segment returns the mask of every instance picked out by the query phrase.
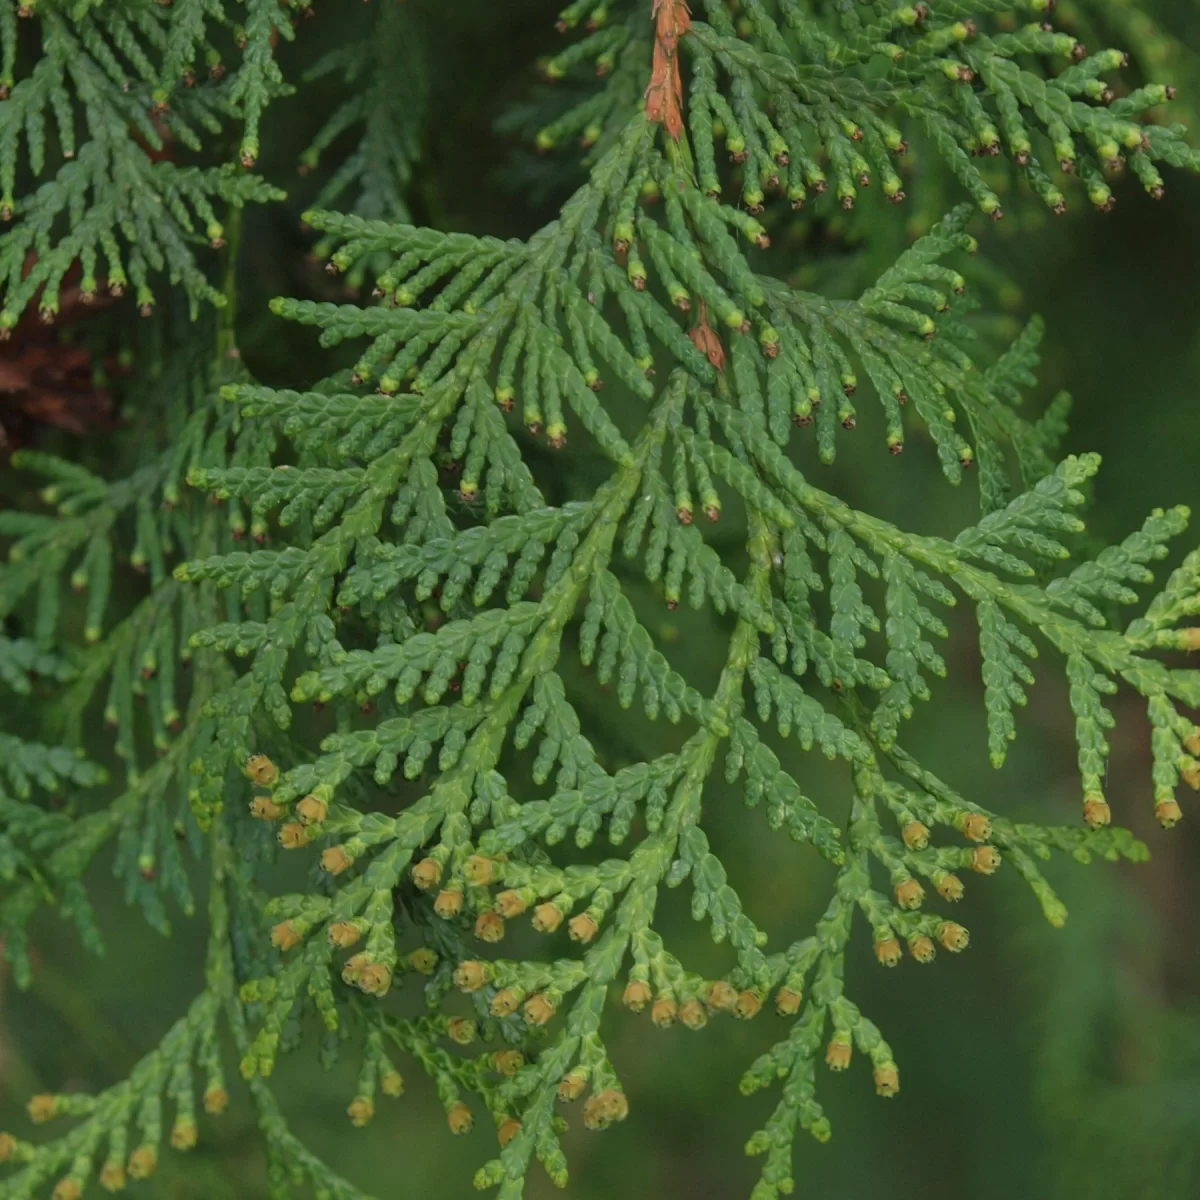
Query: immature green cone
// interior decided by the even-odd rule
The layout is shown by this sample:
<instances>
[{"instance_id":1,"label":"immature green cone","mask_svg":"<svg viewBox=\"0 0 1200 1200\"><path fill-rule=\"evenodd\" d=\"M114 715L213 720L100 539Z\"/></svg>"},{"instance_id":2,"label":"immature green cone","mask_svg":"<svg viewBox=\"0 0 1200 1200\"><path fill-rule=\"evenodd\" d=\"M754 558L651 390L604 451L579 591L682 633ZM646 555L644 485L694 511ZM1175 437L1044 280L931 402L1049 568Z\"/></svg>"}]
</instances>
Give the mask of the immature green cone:
<instances>
[{"instance_id":1,"label":"immature green cone","mask_svg":"<svg viewBox=\"0 0 1200 1200\"><path fill-rule=\"evenodd\" d=\"M635 1013L641 1013L652 1000L652 991L647 983L639 980L631 980L623 992L623 1002L625 1006Z\"/></svg>"},{"instance_id":2,"label":"immature green cone","mask_svg":"<svg viewBox=\"0 0 1200 1200\"><path fill-rule=\"evenodd\" d=\"M486 983L489 976L488 968L485 963L475 960L468 960L459 964L453 974L453 981L457 987L466 992L471 992L481 989Z\"/></svg>"},{"instance_id":3,"label":"immature green cone","mask_svg":"<svg viewBox=\"0 0 1200 1200\"><path fill-rule=\"evenodd\" d=\"M952 873L946 873L936 880L935 886L938 893L945 901L954 902L961 900L964 894L964 887L961 880Z\"/></svg>"},{"instance_id":4,"label":"immature green cone","mask_svg":"<svg viewBox=\"0 0 1200 1200\"><path fill-rule=\"evenodd\" d=\"M328 813L328 804L315 795L310 794L301 799L296 805L295 810L301 822L306 825L318 825L324 822Z\"/></svg>"},{"instance_id":5,"label":"immature green cone","mask_svg":"<svg viewBox=\"0 0 1200 1200\"><path fill-rule=\"evenodd\" d=\"M838 1071L845 1070L850 1065L853 1049L852 1039L849 1033L840 1031L835 1033L826 1048L826 1063L831 1070Z\"/></svg>"},{"instance_id":6,"label":"immature green cone","mask_svg":"<svg viewBox=\"0 0 1200 1200\"><path fill-rule=\"evenodd\" d=\"M888 1097L896 1095L899 1090L899 1082L898 1069L894 1063L889 1062L884 1064L876 1066L874 1072L874 1082L877 1095Z\"/></svg>"},{"instance_id":7,"label":"immature green cone","mask_svg":"<svg viewBox=\"0 0 1200 1200\"><path fill-rule=\"evenodd\" d=\"M706 1002L709 1009L715 1013L732 1013L738 1004L738 992L731 984L724 980L715 980L709 987L706 994Z\"/></svg>"},{"instance_id":8,"label":"immature green cone","mask_svg":"<svg viewBox=\"0 0 1200 1200\"><path fill-rule=\"evenodd\" d=\"M459 1017L452 1017L447 1024L447 1033L451 1040L460 1045L469 1045L477 1035L477 1027L475 1022L469 1018ZM454 978L455 983L459 986L463 987L456 970Z\"/></svg>"},{"instance_id":9,"label":"immature green cone","mask_svg":"<svg viewBox=\"0 0 1200 1200\"><path fill-rule=\"evenodd\" d=\"M336 876L341 874L353 865L354 860L343 846L334 846L326 849L321 855L320 864L323 870L332 875Z\"/></svg>"},{"instance_id":10,"label":"immature green cone","mask_svg":"<svg viewBox=\"0 0 1200 1200\"><path fill-rule=\"evenodd\" d=\"M431 858L425 858L415 865L412 872L414 884L422 890L429 890L437 886L441 880L443 869L441 863Z\"/></svg>"},{"instance_id":11,"label":"immature green cone","mask_svg":"<svg viewBox=\"0 0 1200 1200\"><path fill-rule=\"evenodd\" d=\"M514 890L507 890L496 894L494 901L495 911L504 919L512 919L521 915L526 909L527 905L520 893Z\"/></svg>"},{"instance_id":12,"label":"immature green cone","mask_svg":"<svg viewBox=\"0 0 1200 1200\"><path fill-rule=\"evenodd\" d=\"M551 903L542 903L535 908L532 918L532 924L535 930L542 933L551 933L557 930L563 921L563 914L560 908Z\"/></svg>"},{"instance_id":13,"label":"immature green cone","mask_svg":"<svg viewBox=\"0 0 1200 1200\"><path fill-rule=\"evenodd\" d=\"M389 990L392 980L392 971L386 964L375 962L366 954L357 954L347 961L343 968L342 977L345 982L354 984L367 995L382 996Z\"/></svg>"},{"instance_id":14,"label":"immature green cone","mask_svg":"<svg viewBox=\"0 0 1200 1200\"><path fill-rule=\"evenodd\" d=\"M362 1128L369 1124L373 1118L375 1109L373 1101L367 1097L356 1097L347 1108L347 1114L355 1127Z\"/></svg>"},{"instance_id":15,"label":"immature green cone","mask_svg":"<svg viewBox=\"0 0 1200 1200\"><path fill-rule=\"evenodd\" d=\"M932 939L925 935L916 935L908 940L909 952L918 963L927 964L933 961L936 955L936 948Z\"/></svg>"},{"instance_id":16,"label":"immature green cone","mask_svg":"<svg viewBox=\"0 0 1200 1200\"><path fill-rule=\"evenodd\" d=\"M498 1051L493 1058L493 1064L497 1072L507 1077L515 1076L525 1062L525 1058L521 1051L514 1049Z\"/></svg>"},{"instance_id":17,"label":"immature green cone","mask_svg":"<svg viewBox=\"0 0 1200 1200\"><path fill-rule=\"evenodd\" d=\"M879 964L888 967L895 967L902 959L902 950L899 941L894 936L888 935L887 937L877 940L874 945L875 955Z\"/></svg>"},{"instance_id":18,"label":"immature green cone","mask_svg":"<svg viewBox=\"0 0 1200 1200\"><path fill-rule=\"evenodd\" d=\"M1001 864L1001 854L994 846L978 846L973 849L971 857L971 868L978 873L988 875L993 874Z\"/></svg>"},{"instance_id":19,"label":"immature green cone","mask_svg":"<svg viewBox=\"0 0 1200 1200\"><path fill-rule=\"evenodd\" d=\"M969 840L977 842L986 842L991 835L991 822L986 816L980 813L971 812L964 815L960 828L964 836Z\"/></svg>"},{"instance_id":20,"label":"immature green cone","mask_svg":"<svg viewBox=\"0 0 1200 1200\"><path fill-rule=\"evenodd\" d=\"M531 1025L538 1026L548 1023L555 1016L556 1008L549 998L543 993L538 993L526 1000L522 1009L525 1020Z\"/></svg>"},{"instance_id":21,"label":"immature green cone","mask_svg":"<svg viewBox=\"0 0 1200 1200\"><path fill-rule=\"evenodd\" d=\"M447 1113L447 1121L452 1133L456 1135L462 1135L467 1133L471 1130L474 1120L472 1112L466 1104L459 1102L450 1107Z\"/></svg>"},{"instance_id":22,"label":"immature green cone","mask_svg":"<svg viewBox=\"0 0 1200 1200\"><path fill-rule=\"evenodd\" d=\"M246 765L246 771L252 781L257 785L263 787L272 787L279 779L279 770L275 763L267 756L263 754L255 754L248 759Z\"/></svg>"},{"instance_id":23,"label":"immature green cone","mask_svg":"<svg viewBox=\"0 0 1200 1200\"><path fill-rule=\"evenodd\" d=\"M406 960L409 967L419 974L430 976L435 971L439 961L438 953L429 946L423 946L414 950L408 955Z\"/></svg>"},{"instance_id":24,"label":"immature green cone","mask_svg":"<svg viewBox=\"0 0 1200 1200\"><path fill-rule=\"evenodd\" d=\"M492 859L478 855L472 855L467 858L463 865L463 873L468 882L475 886L485 886L495 881L498 877L498 864Z\"/></svg>"},{"instance_id":25,"label":"immature green cone","mask_svg":"<svg viewBox=\"0 0 1200 1200\"><path fill-rule=\"evenodd\" d=\"M1182 819L1182 809L1176 801L1171 800L1157 802L1155 810L1155 815L1163 828L1170 829Z\"/></svg>"},{"instance_id":26,"label":"immature green cone","mask_svg":"<svg viewBox=\"0 0 1200 1200\"><path fill-rule=\"evenodd\" d=\"M678 1005L674 998L669 995L660 995L654 1002L651 1009L651 1018L654 1024L661 1028L667 1028L674 1024L678 1011Z\"/></svg>"},{"instance_id":27,"label":"immature green cone","mask_svg":"<svg viewBox=\"0 0 1200 1200\"><path fill-rule=\"evenodd\" d=\"M803 999L802 993L792 988L785 986L780 988L776 994L776 1007L779 1015L786 1016L795 1015L800 1009Z\"/></svg>"},{"instance_id":28,"label":"immature green cone","mask_svg":"<svg viewBox=\"0 0 1200 1200\"><path fill-rule=\"evenodd\" d=\"M271 943L282 951L287 951L300 944L304 936L293 921L289 920L277 924L271 931Z\"/></svg>"},{"instance_id":29,"label":"immature green cone","mask_svg":"<svg viewBox=\"0 0 1200 1200\"><path fill-rule=\"evenodd\" d=\"M969 940L968 930L954 922L946 922L939 926L937 933L938 940L948 951L959 952L967 947Z\"/></svg>"},{"instance_id":30,"label":"immature green cone","mask_svg":"<svg viewBox=\"0 0 1200 1200\"><path fill-rule=\"evenodd\" d=\"M362 936L362 932L355 922L335 922L329 926L327 936L330 944L338 948L348 948L358 942Z\"/></svg>"},{"instance_id":31,"label":"immature green cone","mask_svg":"<svg viewBox=\"0 0 1200 1200\"><path fill-rule=\"evenodd\" d=\"M186 1151L194 1148L198 1140L198 1130L195 1120L187 1116L182 1116L177 1119L172 1128L170 1138L170 1143L173 1148L180 1151Z\"/></svg>"},{"instance_id":32,"label":"immature green cone","mask_svg":"<svg viewBox=\"0 0 1200 1200\"><path fill-rule=\"evenodd\" d=\"M302 848L308 844L308 836L305 826L298 822L289 822L280 826L277 832L277 838L281 847L288 850ZM321 865L325 867L325 860L323 856Z\"/></svg>"},{"instance_id":33,"label":"immature green cone","mask_svg":"<svg viewBox=\"0 0 1200 1200\"><path fill-rule=\"evenodd\" d=\"M762 1007L762 996L754 990L746 989L739 993L732 1015L741 1020L750 1020L760 1012Z\"/></svg>"},{"instance_id":34,"label":"immature green cone","mask_svg":"<svg viewBox=\"0 0 1200 1200\"><path fill-rule=\"evenodd\" d=\"M520 1006L522 999L522 994L517 988L507 987L498 990L490 1002L490 1013L496 1017L503 1017L514 1013Z\"/></svg>"},{"instance_id":35,"label":"immature green cone","mask_svg":"<svg viewBox=\"0 0 1200 1200\"><path fill-rule=\"evenodd\" d=\"M624 1092L614 1089L608 1089L590 1097L585 1103L583 1111L584 1126L590 1130L603 1130L613 1124L624 1120L628 1116L629 1106Z\"/></svg>"},{"instance_id":36,"label":"immature green cone","mask_svg":"<svg viewBox=\"0 0 1200 1200\"><path fill-rule=\"evenodd\" d=\"M127 1185L127 1177L124 1164L119 1161L110 1161L105 1163L100 1172L99 1181L102 1188L109 1192L117 1192L123 1190Z\"/></svg>"},{"instance_id":37,"label":"immature green cone","mask_svg":"<svg viewBox=\"0 0 1200 1200\"><path fill-rule=\"evenodd\" d=\"M568 924L568 931L572 940L585 945L591 942L600 930L596 920L586 913L582 913L572 918Z\"/></svg>"},{"instance_id":38,"label":"immature green cone","mask_svg":"<svg viewBox=\"0 0 1200 1200\"><path fill-rule=\"evenodd\" d=\"M492 910L486 910L479 914L476 920L474 930L475 936L482 941L493 944L503 939L505 935L505 921L499 914Z\"/></svg>"},{"instance_id":39,"label":"immature green cone","mask_svg":"<svg viewBox=\"0 0 1200 1200\"><path fill-rule=\"evenodd\" d=\"M129 1159L127 1166L128 1175L135 1180L143 1180L149 1178L155 1170L157 1165L157 1155L155 1149L148 1145L143 1145L134 1150Z\"/></svg>"},{"instance_id":40,"label":"immature green cone","mask_svg":"<svg viewBox=\"0 0 1200 1200\"><path fill-rule=\"evenodd\" d=\"M285 807L277 803L269 796L259 795L252 799L249 806L251 815L256 819L268 821L275 821L281 819L287 811Z\"/></svg>"}]
</instances>

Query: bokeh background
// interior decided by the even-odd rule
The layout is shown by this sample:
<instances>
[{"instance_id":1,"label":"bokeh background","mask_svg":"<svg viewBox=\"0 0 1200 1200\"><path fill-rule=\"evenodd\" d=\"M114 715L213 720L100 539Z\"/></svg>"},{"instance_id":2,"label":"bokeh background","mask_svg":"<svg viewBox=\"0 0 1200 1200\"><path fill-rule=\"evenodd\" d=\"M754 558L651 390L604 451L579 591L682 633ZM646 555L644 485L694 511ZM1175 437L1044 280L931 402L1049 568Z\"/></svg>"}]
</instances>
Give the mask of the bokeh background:
<instances>
[{"instance_id":1,"label":"bokeh background","mask_svg":"<svg viewBox=\"0 0 1200 1200\"><path fill-rule=\"evenodd\" d=\"M819 1079L835 1131L831 1143L796 1142L797 1195L852 1198L1181 1200L1200 1195L1200 807L1185 804L1186 821L1166 834L1152 820L1147 727L1136 697L1119 695L1108 788L1116 816L1147 840L1154 858L1142 867L1056 863L1050 873L1072 913L1064 930L1052 931L1014 871L969 884L960 919L973 931L967 954L882 972L862 930L847 963L851 993L895 1046L903 1083L897 1100L877 1100L865 1067ZM1077 398L1067 449L1104 455L1088 523L1098 538L1123 537L1154 507L1200 500L1200 180L1174 176L1158 205L1126 185L1111 215L1074 210L1059 220L1014 201L1001 227L978 223L983 253L999 270L972 274L988 313L977 321L982 343L997 342L1034 311L1048 321L1042 386L1027 401L1034 413L1060 388ZM91 880L109 953L96 960L54 919L35 922L36 985L21 994L0 975L0 1127L28 1136L24 1102L32 1091L113 1084L159 1039L201 984L204 923L177 916L172 938L159 938L128 908L101 861ZM571 160L536 160L520 137L542 95L531 63L554 44L553 2L454 0L429 28L441 68L430 81L427 141L412 197L415 220L476 232L523 237L546 220L580 174ZM633 1103L630 1120L602 1135L569 1134L570 1200L647 1197L731 1200L748 1195L758 1170L740 1148L775 1102L772 1092L742 1099L736 1085L743 1068L786 1028L768 1011L750 1024L715 1020L704 1032L661 1031L613 1006L607 1036ZM372 1127L354 1131L343 1114L354 1087L352 1062L325 1074L307 1049L280 1063L274 1085L299 1135L374 1197L470 1197L473 1167L493 1152L486 1125L464 1141L452 1140L432 1090L413 1066L401 1101L382 1100ZM960 790L984 805L1027 819L1075 821L1079 809L1072 726L1064 685L1045 661L1007 767L995 773L987 764L977 644L960 621L946 655L952 674L912 724L908 745ZM244 275L241 344L254 370L273 383L303 386L328 369L310 336L270 318L264 303L273 294L334 296L334 286L306 257L311 245L297 218L317 185L293 166L339 86L274 107L263 141L266 174L290 189L289 201L252 217ZM748 907L772 934L794 937L808 930L828 897L829 872L717 786L705 805L710 833ZM810 467L818 481L858 505L922 531L953 533L977 513L972 486L951 490L919 437L900 461L887 456L880 421L865 411L833 467ZM249 1106L236 1103L221 1121L203 1120L200 1146L186 1158L167 1151L144 1193L173 1200L264 1197L262 1156ZM885 262L911 231L897 213L868 206L852 223L817 219L777 246L777 267L812 285L852 294L865 278L857 240L873 232L867 262ZM611 762L661 750L675 730L621 719L610 697L593 695L588 720ZM1181 41L1181 103L1200 107L1200 21L1193 0L1151 0L1139 5ZM715 672L720 643L707 615L682 615L668 629L650 594L636 596L698 680ZM724 960L689 917L685 895L671 893L662 908L667 939L690 965L717 970ZM367 18L358 4L326 2L284 54L302 62ZM531 450L548 491L564 498L591 487L600 469L578 448L552 461ZM811 761L800 766L807 791L832 813L846 807L846 778ZM558 1193L535 1171L527 1193L534 1200Z\"/></svg>"}]
</instances>

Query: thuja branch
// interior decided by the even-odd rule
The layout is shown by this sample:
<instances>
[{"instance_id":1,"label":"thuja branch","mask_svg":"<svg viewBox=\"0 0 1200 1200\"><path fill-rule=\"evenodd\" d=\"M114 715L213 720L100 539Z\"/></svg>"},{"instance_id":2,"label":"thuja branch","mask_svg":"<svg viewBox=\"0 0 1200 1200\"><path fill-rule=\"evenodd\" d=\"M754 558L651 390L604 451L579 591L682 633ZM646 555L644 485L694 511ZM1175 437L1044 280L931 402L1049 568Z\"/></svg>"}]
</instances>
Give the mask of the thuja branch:
<instances>
[{"instance_id":1,"label":"thuja branch","mask_svg":"<svg viewBox=\"0 0 1200 1200\"><path fill-rule=\"evenodd\" d=\"M29 620L31 637L0 640L0 686L20 688L29 670L62 691L61 743L5 736L0 792L4 947L27 983L26 923L47 901L98 944L82 873L115 836L118 872L155 927L167 928L164 894L192 913L180 840L210 864L206 987L158 1048L100 1097L41 1097L35 1114L81 1117L58 1142L0 1141L18 1167L0 1194L27 1197L54 1177L57 1200L73 1200L96 1168L110 1186L152 1170L163 1137L162 1100L174 1103L173 1145L196 1141L195 1073L211 1113L225 1105L217 1029L231 1031L267 1146L273 1195L297 1183L345 1200L361 1195L289 1131L265 1077L308 1037L307 1008L359 1066L346 1116L358 1126L404 1089L399 1062L426 1072L455 1135L486 1114L500 1146L475 1179L517 1200L535 1158L558 1184L567 1178L561 1137L574 1101L592 1131L625 1119L632 1105L605 1037L610 994L662 1027L754 1018L772 1003L784 1032L744 1075L743 1091L779 1086L778 1105L746 1148L765 1157L755 1200L790 1192L795 1131L829 1137L818 1073L868 1059L876 1093L895 1096L901 1076L890 1044L846 983L861 918L865 954L884 967L962 952L971 936L948 912L975 879L1010 864L1056 926L1067 913L1039 865L1052 856L1146 859L1104 791L1112 693L1122 685L1145 697L1152 734L1151 794L1162 825L1180 820L1179 784L1200 785L1200 675L1176 657L1200 647L1200 551L1187 556L1147 602L1144 592L1189 514L1159 509L1122 542L1081 558L1083 490L1099 459L1059 456L1067 402L1018 409L1038 367L1039 320L993 361L970 338L971 217L1034 197L1060 212L1076 175L1095 206L1109 208L1121 167L1158 198L1163 168L1198 165L1179 127L1158 122L1164 82L1118 94L1122 53L1088 50L1054 26L1006 23L1004 5L867 6L770 0L579 0L561 13L560 29L586 28L547 64L551 80L592 68L605 82L548 105L540 149L582 141L586 176L549 225L524 242L398 224L424 106L424 87L393 65L419 61L409 6L382 4L372 38L321 59L316 74L368 82L336 108L302 162L316 170L351 127L363 134L321 192L352 210L305 214L346 293L339 303L277 299L273 314L319 330L323 348L355 343L354 366L299 392L250 377L237 352L241 206L276 194L252 177L264 105L289 90L272 50L294 30L276 0L248 0L232 72L217 45L227 5L190 3L123 10L27 4L43 53L16 82L14 20L0 19L12 108L0 113L0 182L14 189L21 146L38 184L12 204L4 326L36 301L51 320L76 258L81 288L134 289L152 335L129 389L134 431L103 475L45 454L18 460L47 478L41 511L0 514L12 551L0 575L0 617ZM990 759L1002 765L1038 661L1066 683L1078 750L1083 819L1070 827L1016 819L957 792L908 751L904 724L953 666L937 650L964 607L978 627ZM969 195L851 301L798 290L775 241L832 204L849 211L875 180L888 200L935 194L952 180ZM978 468L981 518L950 540L901 529L819 484L842 439L873 420L875 399L891 455L927 431L948 483ZM727 872L710 813L737 795L832 878L823 916L773 946ZM658 912L661 888L680 886L726 957L710 978L676 952ZM690 606L702 638L726 639L711 695L650 612ZM199 152L222 118L240 123L236 164L187 167L155 158L175 139ZM117 797L96 796L101 770L76 752L103 684ZM805 792L809 750L841 762L850 812L844 824ZM259 871L278 854L309 851L324 871L292 893L267 896ZM219 307L182 332L150 290L164 276L191 305ZM500 957L507 928L523 918L552 942L548 953ZM83 647L62 615L64 582L87 594ZM49 109L65 163L46 173L38 124ZM417 986L426 1012L401 1020L381 997ZM295 711L322 707L323 738L292 734ZM623 758L612 764L597 714L608 704ZM800 472L795 444L811 439L818 467ZM901 162L909 138L921 142L919 171ZM44 803L51 788L71 792L67 813Z\"/></svg>"}]
</instances>

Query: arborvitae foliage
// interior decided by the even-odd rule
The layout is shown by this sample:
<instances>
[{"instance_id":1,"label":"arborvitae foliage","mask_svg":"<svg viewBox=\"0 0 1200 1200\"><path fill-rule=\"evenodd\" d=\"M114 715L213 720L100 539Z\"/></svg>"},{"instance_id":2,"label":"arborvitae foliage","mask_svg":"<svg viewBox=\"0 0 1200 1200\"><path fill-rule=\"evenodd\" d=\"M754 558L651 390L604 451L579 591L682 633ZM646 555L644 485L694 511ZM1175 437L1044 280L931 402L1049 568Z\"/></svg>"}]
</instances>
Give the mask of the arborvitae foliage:
<instances>
[{"instance_id":1,"label":"arborvitae foliage","mask_svg":"<svg viewBox=\"0 0 1200 1200\"><path fill-rule=\"evenodd\" d=\"M1200 551L1146 591L1188 513L1156 510L1120 544L1097 550L1080 537L1093 456L1058 458L1066 398L1034 416L1021 402L1038 364L1038 320L1001 355L972 358L971 223L1030 193L1056 212L1080 198L1108 208L1121 171L1158 197L1164 168L1200 166L1151 74L1169 44L1116 0L1078 6L1097 31L1127 31L1137 63L1055 27L1050 0L894 5L891 0L580 0L562 12L563 50L544 65L550 79L588 75L537 138L543 152L582 139L587 175L553 222L522 243L400 224L417 146L425 138L420 13L380 0L376 32L360 46L335 50L313 74L344 74L352 89L303 161L317 168L352 127L363 139L329 174L320 210L306 214L334 271L375 292L357 304L279 299L275 314L319 329L323 345L355 344L356 365L301 393L250 378L234 342L239 209L278 195L253 173L263 106L291 90L273 56L299 0L2 0L5 99L0 105L5 327L34 305L52 322L70 271L86 296L132 288L147 320L103 327L139 369L120 385L130 426L100 475L73 460L24 451L18 465L44 477L43 509L0 514L9 560L0 572L0 685L26 697L0 745L0 930L19 983L30 982L26 923L48 905L101 949L82 876L114 846L116 870L153 927L196 910L184 856L206 863L210 939L205 987L154 1052L105 1093L35 1096L30 1116L76 1120L48 1142L0 1137L5 1199L120 1187L153 1171L164 1135L180 1151L197 1143L197 1088L212 1115L229 1100L222 1038L232 1037L268 1148L272 1195L360 1196L291 1135L265 1080L315 1009L330 1035L323 1046L362 1062L349 1120L363 1125L413 1066L431 1075L455 1134L490 1119L501 1148L482 1152L476 1184L518 1198L534 1158L563 1183L565 1122L603 1130L635 1107L607 1050L605 1012L619 1001L663 1026L779 1015L778 1042L746 1070L742 1090L776 1089L777 1107L746 1148L765 1157L755 1200L789 1193L796 1131L829 1137L819 1076L865 1061L880 1096L900 1090L885 1030L844 989L847 955L929 964L969 945L952 909L973 876L1018 872L1054 926L1067 915L1038 865L1052 856L1144 860L1147 848L1115 824L1104 789L1109 697L1121 683L1144 697L1153 736L1152 806L1165 827L1179 820L1178 784L1200 785L1200 675L1179 654L1200 648ZM960 794L905 748L905 723L948 667L937 646L959 620L978 626L991 763L1001 767L1037 666L1068 681L1079 749L1080 820L1066 827L1019 823ZM864 191L966 196L854 299L826 298L781 278L771 237L854 206ZM795 848L795 870L827 874L830 900L816 926L775 945L746 908L704 826L710 780L720 774ZM820 485L859 410L881 449L935 454L949 483L977 476L981 517L951 540L888 524ZM702 688L646 603L722 613L728 649L716 683ZM655 929L661 889L681 886L727 955L715 978L681 960ZM303 893L265 895L264 868L281 852L319 864ZM804 753L842 760L847 802L808 794ZM632 761L625 749L643 720L678 725L670 751ZM553 454L568 444L596 487L557 501ZM546 938L544 955L505 958L506 926L527 921ZM613 688L630 726L592 727L588 692ZM103 768L83 757L84 729L100 710L112 731ZM295 712L325 708L323 741L288 733ZM429 1011L406 1019L385 996L416 989Z\"/></svg>"}]
</instances>

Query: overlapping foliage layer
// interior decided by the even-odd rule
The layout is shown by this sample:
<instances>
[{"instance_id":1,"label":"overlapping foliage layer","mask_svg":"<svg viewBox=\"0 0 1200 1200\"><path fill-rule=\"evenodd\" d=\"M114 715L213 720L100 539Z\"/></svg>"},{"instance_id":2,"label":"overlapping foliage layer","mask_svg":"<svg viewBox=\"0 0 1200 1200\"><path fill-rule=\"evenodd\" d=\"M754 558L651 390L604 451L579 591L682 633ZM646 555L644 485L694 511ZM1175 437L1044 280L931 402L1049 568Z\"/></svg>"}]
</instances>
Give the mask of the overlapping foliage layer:
<instances>
[{"instance_id":1,"label":"overlapping foliage layer","mask_svg":"<svg viewBox=\"0 0 1200 1200\"><path fill-rule=\"evenodd\" d=\"M1120 169L1160 196L1160 166L1195 167L1182 130L1159 119L1165 84L1118 85L1119 51L1092 52L1052 25L1048 4L805 4L796 0L576 2L561 15L567 48L545 64L551 79L593 68L604 80L541 130L542 150L582 138L589 172L553 223L521 242L400 225L424 88L386 82L419 37L400 3L381 4L375 38L319 64L358 87L303 160L312 170L352 126L365 132L321 194L353 211L308 213L334 271L375 290L359 304L278 300L276 314L355 347L356 365L301 393L250 378L235 350L236 220L215 215L275 194L252 176L262 105L287 91L272 46L293 28L276 2L41 3L0 8L8 76L16 77L18 16L41 38L0 111L6 196L29 177L4 240L6 321L37 302L52 320L59 286L77 261L86 288L134 286L145 309L155 271L178 286L135 339L127 468L102 478L72 461L26 452L49 511L0 514L10 560L0 573L0 612L22 631L0 639L0 686L53 692L34 729L4 734L0 798L5 950L20 983L30 982L26 922L48 903L100 948L82 876L105 847L153 926L194 908L184 842L209 866L206 987L156 1050L106 1093L35 1097L32 1116L78 1118L57 1141L0 1140L15 1168L0 1196L77 1198L93 1177L113 1190L154 1170L169 1103L173 1147L197 1142L197 1079L208 1114L228 1103L221 1029L230 1031L268 1143L272 1195L306 1182L330 1198L361 1194L295 1141L266 1083L279 1053L303 1042L308 1008L362 1065L349 1119L369 1122L379 1093L399 1095L404 1059L430 1074L456 1134L486 1112L501 1144L475 1178L513 1200L535 1159L565 1182L561 1134L573 1101L592 1130L624 1119L630 1108L601 1023L613 997L662 1026L779 1013L780 1040L745 1072L743 1090L779 1087L777 1108L747 1146L765 1158L756 1200L789 1192L796 1129L828 1137L817 1075L867 1057L881 1096L900 1088L886 1034L845 990L847 955L926 964L969 943L952 910L970 876L1016 871L1056 926L1067 915L1039 866L1054 856L1145 859L1146 847L1116 825L1104 789L1110 697L1122 683L1144 698L1153 735L1152 806L1165 827L1179 820L1178 784L1200 785L1200 676L1179 654L1200 648L1200 551L1145 593L1188 513L1156 510L1120 544L1084 554L1082 511L1095 456L1059 457L1067 400L1024 416L1043 329L1036 319L1002 356L973 361L968 227L977 208L996 218L1017 174L1054 211L1070 202L1069 176L1103 209ZM1079 750L1080 821L1067 827L1022 823L958 793L905 749L905 723L949 668L937 646L958 620L977 626L992 765L1002 766L1037 660L1068 682ZM889 199L956 186L969 195L853 300L807 293L774 273L771 240L810 199L818 216L852 208L874 179ZM950 484L977 473L981 518L950 541L879 520L818 482L869 395L891 452L933 450ZM816 926L775 945L729 879L704 809L719 775L795 847L797 869L828 874L829 902ZM717 682L705 688L651 614L645 598L721 614L728 645ZM610 688L630 717L679 726L668 753L624 762L588 720L587 689ZM655 905L676 886L728 954L717 977L697 972L657 932ZM223 119L242 122L239 164L183 166L156 155L167 137L205 151ZM568 444L601 480L586 498L558 502L545 461ZM305 891L268 896L266 866L282 851L320 864ZM806 794L806 751L841 761L846 800ZM80 754L87 717L102 706L117 760L104 769ZM544 955L504 957L505 929L525 920L547 938ZM295 712L315 704L328 714L320 745L291 731ZM384 996L420 985L428 1013L402 1019ZM202 242L229 238L223 284L212 284ZM126 568L145 577L132 604L111 598ZM48 175L44 111L53 112L61 163ZM1134 51L1163 45L1160 33L1133 21ZM1100 29L1129 13L1089 4ZM902 178L908 141L928 165ZM225 31L243 55L223 76ZM713 546L715 522L742 544Z\"/></svg>"}]
</instances>

